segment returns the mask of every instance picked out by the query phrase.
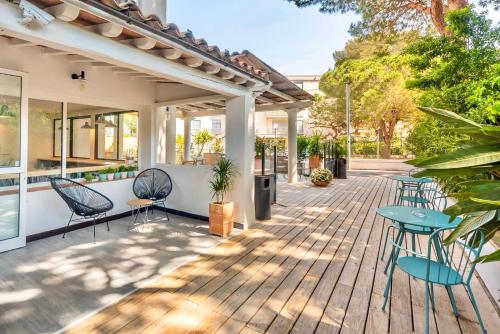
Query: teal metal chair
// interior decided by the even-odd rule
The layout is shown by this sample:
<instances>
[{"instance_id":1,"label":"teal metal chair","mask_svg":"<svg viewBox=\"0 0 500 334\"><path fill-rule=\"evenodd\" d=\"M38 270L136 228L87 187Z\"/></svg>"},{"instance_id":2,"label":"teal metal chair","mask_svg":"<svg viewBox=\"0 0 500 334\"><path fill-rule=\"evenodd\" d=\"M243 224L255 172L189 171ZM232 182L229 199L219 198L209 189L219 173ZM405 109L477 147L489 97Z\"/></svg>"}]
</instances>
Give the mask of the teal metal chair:
<instances>
[{"instance_id":1,"label":"teal metal chair","mask_svg":"<svg viewBox=\"0 0 500 334\"><path fill-rule=\"evenodd\" d=\"M381 258L383 261L385 254L389 235L392 230L393 240L398 240L399 238L403 238L409 235L411 239L412 251L415 252L416 248L418 235L430 235L433 231L433 229L405 224L404 226L395 221L387 227ZM409 205L412 206L417 206L438 211L444 210L447 206L447 199L446 195L436 188L422 188L418 193L425 201L425 205ZM387 262L384 272L386 274L393 257L393 252L391 252L391 256ZM396 203L396 205L403 205L400 203ZM396 233L397 231L397 235L395 238Z\"/></svg>"},{"instance_id":2,"label":"teal metal chair","mask_svg":"<svg viewBox=\"0 0 500 334\"><path fill-rule=\"evenodd\" d=\"M458 316L458 311L453 294L452 286L457 285L464 285L476 314L483 333L486 333L474 295L470 286L470 282L475 268L475 263L471 261L480 255L484 242L484 232L481 230L475 230L470 232L463 237L449 245L444 245L443 241L453 228L443 228L433 232L429 237L427 245L427 253L423 254L414 252L398 245L397 241L391 241L396 249L397 267L404 272L417 279L425 281L426 307L425 305L426 319L426 333L429 333L429 302L432 306L433 311L435 311L434 292L434 284L443 285L447 290L455 316ZM384 293L384 303L381 309L385 309L388 300L392 282L393 270L391 270ZM400 250L413 254L411 256L397 257Z\"/></svg>"}]
</instances>

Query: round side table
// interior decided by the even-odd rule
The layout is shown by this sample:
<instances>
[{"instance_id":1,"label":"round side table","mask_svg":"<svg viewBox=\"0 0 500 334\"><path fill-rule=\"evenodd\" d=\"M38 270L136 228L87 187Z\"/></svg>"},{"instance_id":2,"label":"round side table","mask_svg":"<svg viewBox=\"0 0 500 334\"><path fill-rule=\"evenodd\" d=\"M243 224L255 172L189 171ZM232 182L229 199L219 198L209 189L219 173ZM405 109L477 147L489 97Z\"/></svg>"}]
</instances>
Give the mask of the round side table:
<instances>
[{"instance_id":1,"label":"round side table","mask_svg":"<svg viewBox=\"0 0 500 334\"><path fill-rule=\"evenodd\" d=\"M135 214L135 217L133 223L129 222L128 230L130 231L132 225L136 226L135 225L138 217L142 208L145 208L145 216L143 220L143 226L147 221L148 215L148 211L149 207L153 205L153 201L148 199L132 199L134 200L130 200L126 203L131 207L132 216L133 218Z\"/></svg>"}]
</instances>

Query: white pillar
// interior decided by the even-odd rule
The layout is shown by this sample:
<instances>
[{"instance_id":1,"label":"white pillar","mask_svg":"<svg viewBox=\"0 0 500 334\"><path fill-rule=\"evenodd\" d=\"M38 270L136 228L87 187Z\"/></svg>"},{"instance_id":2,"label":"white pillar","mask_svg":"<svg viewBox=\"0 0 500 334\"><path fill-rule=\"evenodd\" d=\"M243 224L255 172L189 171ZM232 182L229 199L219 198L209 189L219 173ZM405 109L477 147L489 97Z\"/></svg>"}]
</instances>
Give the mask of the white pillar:
<instances>
[{"instance_id":1,"label":"white pillar","mask_svg":"<svg viewBox=\"0 0 500 334\"><path fill-rule=\"evenodd\" d=\"M192 118L184 118L184 161L190 161L191 159L191 151L190 153L191 145L191 124Z\"/></svg>"},{"instance_id":2,"label":"white pillar","mask_svg":"<svg viewBox=\"0 0 500 334\"><path fill-rule=\"evenodd\" d=\"M164 107L155 107L153 111L154 113L152 121L153 135L154 139L152 148L153 154L152 161L153 159L153 164L162 164L166 163L166 113Z\"/></svg>"},{"instance_id":3,"label":"white pillar","mask_svg":"<svg viewBox=\"0 0 500 334\"><path fill-rule=\"evenodd\" d=\"M153 116L152 118L155 108L152 106L148 107L144 107L139 110L138 148L139 160L139 168L142 170L149 168L153 165L155 157L152 150L153 145L155 139L153 135L153 123L152 125Z\"/></svg>"},{"instance_id":4,"label":"white pillar","mask_svg":"<svg viewBox=\"0 0 500 334\"><path fill-rule=\"evenodd\" d=\"M165 111L166 127L166 151L165 155L167 164L176 164L176 106L167 107Z\"/></svg>"},{"instance_id":5,"label":"white pillar","mask_svg":"<svg viewBox=\"0 0 500 334\"><path fill-rule=\"evenodd\" d=\"M237 164L240 174L237 181L235 183L235 187L231 195L231 200L235 201L235 218L236 222L243 224L245 229L249 228L255 221L254 190L254 154L255 132L255 99L251 94L234 98L230 98L226 100L226 156Z\"/></svg>"},{"instance_id":6,"label":"white pillar","mask_svg":"<svg viewBox=\"0 0 500 334\"><path fill-rule=\"evenodd\" d=\"M298 109L289 109L285 111L287 111L288 117L288 183L293 183L297 182L297 117Z\"/></svg>"}]
</instances>

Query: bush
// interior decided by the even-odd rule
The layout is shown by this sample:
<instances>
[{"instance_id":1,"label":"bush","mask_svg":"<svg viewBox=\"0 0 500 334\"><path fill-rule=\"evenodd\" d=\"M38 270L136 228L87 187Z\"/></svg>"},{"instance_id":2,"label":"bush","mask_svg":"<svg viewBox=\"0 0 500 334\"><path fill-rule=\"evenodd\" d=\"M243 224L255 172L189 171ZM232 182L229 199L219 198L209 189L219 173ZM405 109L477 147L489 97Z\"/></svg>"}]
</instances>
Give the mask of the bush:
<instances>
[{"instance_id":1,"label":"bush","mask_svg":"<svg viewBox=\"0 0 500 334\"><path fill-rule=\"evenodd\" d=\"M316 168L311 174L311 180L314 182L329 182L333 179L333 175L330 171L330 170L323 168Z\"/></svg>"}]
</instances>

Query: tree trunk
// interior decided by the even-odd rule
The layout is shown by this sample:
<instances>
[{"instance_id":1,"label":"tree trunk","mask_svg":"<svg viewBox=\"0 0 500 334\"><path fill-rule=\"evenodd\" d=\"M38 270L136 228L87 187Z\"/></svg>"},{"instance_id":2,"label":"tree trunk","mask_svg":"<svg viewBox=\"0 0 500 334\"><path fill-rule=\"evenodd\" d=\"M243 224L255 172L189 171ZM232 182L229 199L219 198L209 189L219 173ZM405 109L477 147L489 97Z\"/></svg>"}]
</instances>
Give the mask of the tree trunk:
<instances>
[{"instance_id":1,"label":"tree trunk","mask_svg":"<svg viewBox=\"0 0 500 334\"><path fill-rule=\"evenodd\" d=\"M391 118L387 125L385 119L381 119L379 122L380 128L382 133L382 137L384 142L384 149L381 156L385 159L390 159L391 155L392 141L394 134L395 127L399 121L398 116L398 110L391 110Z\"/></svg>"},{"instance_id":2,"label":"tree trunk","mask_svg":"<svg viewBox=\"0 0 500 334\"><path fill-rule=\"evenodd\" d=\"M431 19L436 29L441 35L445 35L448 34L444 17L445 15L444 10L444 6L442 0L432 0L431 3L430 13L431 15Z\"/></svg>"}]
</instances>

